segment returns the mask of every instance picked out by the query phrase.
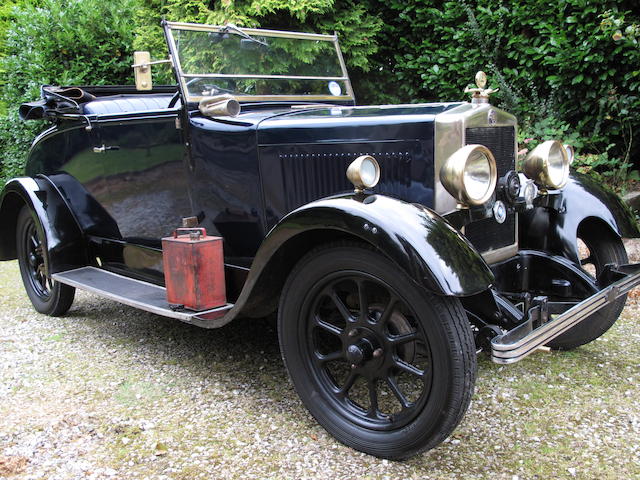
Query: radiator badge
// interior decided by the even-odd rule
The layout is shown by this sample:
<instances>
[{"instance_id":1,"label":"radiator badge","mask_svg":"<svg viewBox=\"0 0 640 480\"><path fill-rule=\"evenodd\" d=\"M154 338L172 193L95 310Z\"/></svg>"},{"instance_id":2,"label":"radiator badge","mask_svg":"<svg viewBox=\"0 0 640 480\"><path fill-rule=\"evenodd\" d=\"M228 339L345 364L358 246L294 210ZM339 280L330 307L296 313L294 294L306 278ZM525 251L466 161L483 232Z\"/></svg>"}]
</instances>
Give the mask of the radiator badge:
<instances>
[{"instance_id":1,"label":"radiator badge","mask_svg":"<svg viewBox=\"0 0 640 480\"><path fill-rule=\"evenodd\" d=\"M489 125L495 125L497 122L497 114L496 110L492 109L488 112L487 116L487 120Z\"/></svg>"}]
</instances>

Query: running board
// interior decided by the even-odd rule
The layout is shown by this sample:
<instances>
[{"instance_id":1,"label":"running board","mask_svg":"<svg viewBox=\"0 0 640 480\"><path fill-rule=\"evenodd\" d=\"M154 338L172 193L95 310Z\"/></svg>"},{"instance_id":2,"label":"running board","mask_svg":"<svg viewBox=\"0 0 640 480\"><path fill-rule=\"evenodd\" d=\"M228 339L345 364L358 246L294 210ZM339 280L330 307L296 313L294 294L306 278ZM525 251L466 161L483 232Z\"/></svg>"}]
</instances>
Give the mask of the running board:
<instances>
[{"instance_id":1,"label":"running board","mask_svg":"<svg viewBox=\"0 0 640 480\"><path fill-rule=\"evenodd\" d=\"M214 328L218 326L218 320L222 317L232 308L234 304L229 304L209 310L196 312L183 309L175 310L170 308L166 298L166 289L160 286L131 278L94 267L83 267L51 275L52 279L61 283L105 297L133 307L159 315L176 319L205 328Z\"/></svg>"},{"instance_id":2,"label":"running board","mask_svg":"<svg viewBox=\"0 0 640 480\"><path fill-rule=\"evenodd\" d=\"M510 364L521 360L560 335L581 322L600 309L612 303L618 298L629 292L633 288L640 283L640 264L621 266L616 273L625 274L623 277L559 315L555 316L547 322L536 328L533 327L533 320L531 316L526 322L501 335L496 336L491 340L492 358L493 362L500 364Z\"/></svg>"}]
</instances>

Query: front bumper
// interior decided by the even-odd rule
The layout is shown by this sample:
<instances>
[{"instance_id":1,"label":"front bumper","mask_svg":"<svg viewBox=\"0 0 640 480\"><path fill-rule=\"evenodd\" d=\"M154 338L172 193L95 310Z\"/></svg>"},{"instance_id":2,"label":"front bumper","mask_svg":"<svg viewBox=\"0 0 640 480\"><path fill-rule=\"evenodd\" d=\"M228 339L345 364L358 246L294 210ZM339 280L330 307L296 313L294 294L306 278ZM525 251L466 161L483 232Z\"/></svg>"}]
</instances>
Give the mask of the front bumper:
<instances>
[{"instance_id":1,"label":"front bumper","mask_svg":"<svg viewBox=\"0 0 640 480\"><path fill-rule=\"evenodd\" d=\"M535 314L538 312L529 312L529 317L527 321L503 334L494 337L491 341L491 355L494 362L500 364L511 364L523 359L538 349L581 322L600 309L612 303L618 298L624 295L640 283L640 263L612 268L608 273L615 279L608 286L562 313L554 316L550 315L548 321L539 326L534 327L539 319Z\"/></svg>"}]
</instances>

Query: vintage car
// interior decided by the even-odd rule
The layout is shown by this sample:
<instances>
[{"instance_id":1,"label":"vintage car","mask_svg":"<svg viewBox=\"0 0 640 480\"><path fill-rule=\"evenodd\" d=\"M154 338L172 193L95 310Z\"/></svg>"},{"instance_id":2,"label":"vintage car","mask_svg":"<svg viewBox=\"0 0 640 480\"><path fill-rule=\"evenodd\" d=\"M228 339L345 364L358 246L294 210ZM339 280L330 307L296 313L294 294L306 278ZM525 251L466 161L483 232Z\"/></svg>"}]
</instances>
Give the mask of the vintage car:
<instances>
[{"instance_id":1,"label":"vintage car","mask_svg":"<svg viewBox=\"0 0 640 480\"><path fill-rule=\"evenodd\" d=\"M392 459L405 458L440 444L462 420L474 390L477 355L482 349L501 365L516 362L540 349L571 349L597 339L618 319L628 291L640 281L640 268L629 263L621 238L640 236L633 215L617 197L570 168L574 150L559 139L542 142L517 166L516 118L490 104L485 75L479 72L469 102L357 106L336 36L163 22L170 60L152 61L146 52L135 53L136 86L42 87L42 100L20 107L24 119L47 118L54 124L34 140L24 176L7 182L0 198L0 260L18 259L24 286L37 312L61 316L71 307L76 287L148 311L207 328L219 328L238 317L261 317L277 311L280 350L296 391L315 419L341 442L369 454ZM151 65L171 61L177 86L153 87ZM211 236L223 238L223 254ZM208 292L213 290L219 299L210 304ZM169 287L183 291L168 299Z\"/></svg>"}]
</instances>

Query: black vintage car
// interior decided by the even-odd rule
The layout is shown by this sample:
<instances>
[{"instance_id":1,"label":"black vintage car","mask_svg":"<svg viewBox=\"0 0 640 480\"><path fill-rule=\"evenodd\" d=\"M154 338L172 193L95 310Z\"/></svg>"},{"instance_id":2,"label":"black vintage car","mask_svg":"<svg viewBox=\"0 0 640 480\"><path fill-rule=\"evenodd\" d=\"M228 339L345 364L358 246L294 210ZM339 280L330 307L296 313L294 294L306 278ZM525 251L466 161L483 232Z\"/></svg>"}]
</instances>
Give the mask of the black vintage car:
<instances>
[{"instance_id":1,"label":"black vintage car","mask_svg":"<svg viewBox=\"0 0 640 480\"><path fill-rule=\"evenodd\" d=\"M531 151L517 172L516 118L490 104L485 75L478 73L470 102L357 106L336 36L164 22L164 28L177 86L152 87L150 55L137 51L134 67L137 87L43 87L41 101L21 106L23 118L48 118L54 124L34 141L24 176L7 182L0 198L0 260L18 259L25 288L37 312L60 316L70 308L77 287L129 305L206 328L220 328L238 316L261 317L277 310L280 349L296 390L313 416L339 441L380 458L404 458L438 445L451 433L465 413L473 393L477 352L485 349L497 363L511 364L542 348L572 349L598 338L615 322L625 303L625 294L640 281L640 268L628 264L621 237L640 237L634 218L618 198L569 168L574 152L560 141L546 141ZM165 286L172 274L164 270L162 240L182 224L223 237L226 303L198 311L167 302ZM205 261L199 273L216 267Z\"/></svg>"}]
</instances>

